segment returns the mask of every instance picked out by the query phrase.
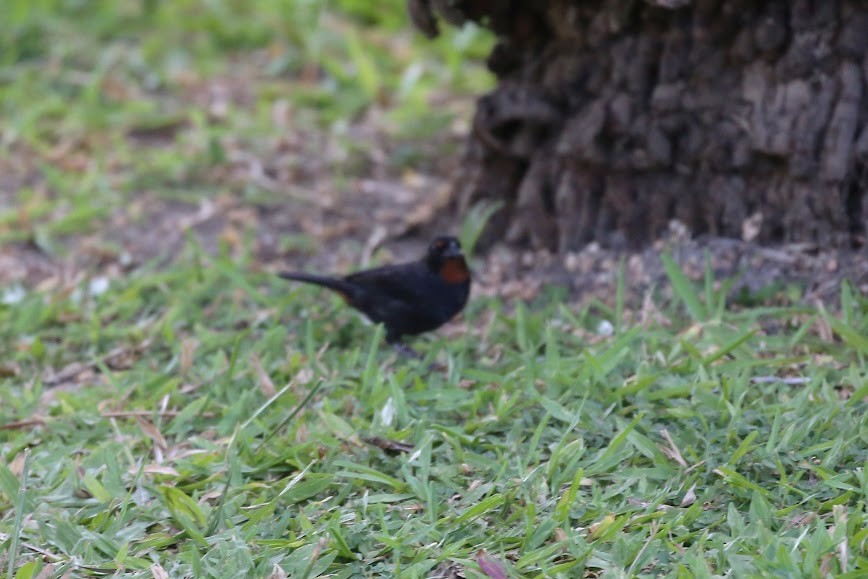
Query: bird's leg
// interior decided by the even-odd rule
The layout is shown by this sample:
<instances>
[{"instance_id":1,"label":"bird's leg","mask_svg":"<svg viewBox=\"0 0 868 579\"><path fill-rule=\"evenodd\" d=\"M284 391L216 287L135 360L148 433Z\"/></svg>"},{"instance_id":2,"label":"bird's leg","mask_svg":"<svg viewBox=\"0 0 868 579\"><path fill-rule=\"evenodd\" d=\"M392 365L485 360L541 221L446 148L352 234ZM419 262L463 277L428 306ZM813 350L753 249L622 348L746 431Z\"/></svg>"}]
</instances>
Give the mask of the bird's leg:
<instances>
[{"instance_id":1,"label":"bird's leg","mask_svg":"<svg viewBox=\"0 0 868 579\"><path fill-rule=\"evenodd\" d=\"M424 358L421 354L411 347L398 341L392 341L391 343L395 352L401 356L417 360L420 360ZM447 367L435 361L428 365L428 371L445 371Z\"/></svg>"},{"instance_id":2,"label":"bird's leg","mask_svg":"<svg viewBox=\"0 0 868 579\"><path fill-rule=\"evenodd\" d=\"M395 352L402 356L414 359L421 359L422 355L408 345L398 342L393 342L392 346Z\"/></svg>"}]
</instances>

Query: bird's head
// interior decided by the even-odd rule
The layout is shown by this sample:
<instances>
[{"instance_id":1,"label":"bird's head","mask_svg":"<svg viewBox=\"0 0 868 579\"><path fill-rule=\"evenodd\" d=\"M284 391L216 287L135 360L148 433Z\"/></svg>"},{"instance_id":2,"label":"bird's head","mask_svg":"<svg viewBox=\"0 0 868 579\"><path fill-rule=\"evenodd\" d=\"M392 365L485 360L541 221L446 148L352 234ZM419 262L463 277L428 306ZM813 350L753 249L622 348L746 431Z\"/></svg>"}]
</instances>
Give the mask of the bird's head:
<instances>
[{"instance_id":1,"label":"bird's head","mask_svg":"<svg viewBox=\"0 0 868 579\"><path fill-rule=\"evenodd\" d=\"M430 269L436 272L449 283L464 283L469 280L470 275L459 240L450 236L437 236L429 246L425 260Z\"/></svg>"}]
</instances>

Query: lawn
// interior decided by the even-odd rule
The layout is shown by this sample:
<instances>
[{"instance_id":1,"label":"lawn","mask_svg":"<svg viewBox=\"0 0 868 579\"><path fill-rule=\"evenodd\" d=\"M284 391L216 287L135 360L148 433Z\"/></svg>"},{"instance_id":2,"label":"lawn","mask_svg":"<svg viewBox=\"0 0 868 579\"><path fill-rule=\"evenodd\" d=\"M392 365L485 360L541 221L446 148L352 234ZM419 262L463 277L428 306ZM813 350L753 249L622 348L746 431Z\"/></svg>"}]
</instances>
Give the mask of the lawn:
<instances>
[{"instance_id":1,"label":"lawn","mask_svg":"<svg viewBox=\"0 0 868 579\"><path fill-rule=\"evenodd\" d=\"M459 155L474 96L493 83L481 63L493 39L470 27L429 42L410 30L400 1L116 1L6 0L0 31L0 516L0 572L9 577L341 577L868 576L868 370L868 299L846 282L833 304L803 303L790 290L729 300L729 279L687 279L676 262L664 256L668 284L635 303L623 281L606 300L571 295L551 285L526 302L499 296L483 274L462 319L413 343L427 358L419 362L399 358L383 345L382 330L362 323L335 297L276 279L276 264L312 264L340 271L397 257L371 246L371 220L412 237L407 208L438 198ZM476 211L456 227L470 250L485 212ZM473 256L474 270L486 272L486 255ZM446 370L427 369L435 358Z\"/></svg>"}]
</instances>

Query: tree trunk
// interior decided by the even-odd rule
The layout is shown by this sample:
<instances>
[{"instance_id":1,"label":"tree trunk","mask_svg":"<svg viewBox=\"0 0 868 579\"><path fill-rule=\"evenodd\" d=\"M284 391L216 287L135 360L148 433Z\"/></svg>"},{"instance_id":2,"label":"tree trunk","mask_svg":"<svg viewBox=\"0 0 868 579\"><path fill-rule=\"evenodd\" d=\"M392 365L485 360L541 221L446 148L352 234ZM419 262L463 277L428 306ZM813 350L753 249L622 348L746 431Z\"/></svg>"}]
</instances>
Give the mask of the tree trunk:
<instances>
[{"instance_id":1,"label":"tree trunk","mask_svg":"<svg viewBox=\"0 0 868 579\"><path fill-rule=\"evenodd\" d=\"M459 211L488 198L505 203L486 233L489 240L499 237L554 249L574 250L593 240L609 247L638 247L652 241L676 219L692 233L753 239L762 243L802 242L841 247L864 245L868 216L868 5L865 0L408 0L412 19L426 34L437 34L435 14L456 25L471 19L493 29L499 39L488 62L499 80L497 89L480 99L455 192Z\"/></svg>"}]
</instances>

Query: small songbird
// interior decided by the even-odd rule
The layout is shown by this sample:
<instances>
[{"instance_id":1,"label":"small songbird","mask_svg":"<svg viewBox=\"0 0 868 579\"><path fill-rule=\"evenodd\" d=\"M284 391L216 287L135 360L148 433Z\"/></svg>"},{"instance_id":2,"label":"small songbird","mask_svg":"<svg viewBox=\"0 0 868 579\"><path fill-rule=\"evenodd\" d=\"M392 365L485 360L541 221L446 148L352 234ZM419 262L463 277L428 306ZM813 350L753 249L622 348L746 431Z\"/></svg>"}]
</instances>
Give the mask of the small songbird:
<instances>
[{"instance_id":1,"label":"small songbird","mask_svg":"<svg viewBox=\"0 0 868 579\"><path fill-rule=\"evenodd\" d=\"M295 272L279 273L281 278L323 286L338 293L349 305L363 313L372 322L385 324L386 341L402 354L419 356L410 348L399 343L404 335L414 335L437 329L455 316L464 308L470 292L471 276L458 239L448 236L439 236L432 241L424 257L417 261L380 267L361 271L342 277L334 277Z\"/></svg>"}]
</instances>

